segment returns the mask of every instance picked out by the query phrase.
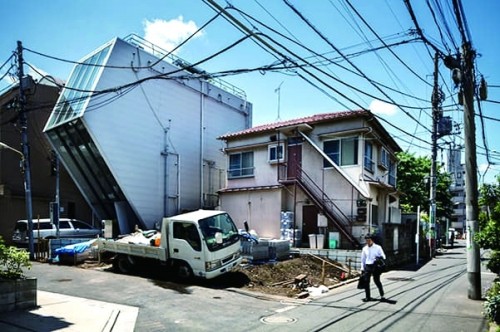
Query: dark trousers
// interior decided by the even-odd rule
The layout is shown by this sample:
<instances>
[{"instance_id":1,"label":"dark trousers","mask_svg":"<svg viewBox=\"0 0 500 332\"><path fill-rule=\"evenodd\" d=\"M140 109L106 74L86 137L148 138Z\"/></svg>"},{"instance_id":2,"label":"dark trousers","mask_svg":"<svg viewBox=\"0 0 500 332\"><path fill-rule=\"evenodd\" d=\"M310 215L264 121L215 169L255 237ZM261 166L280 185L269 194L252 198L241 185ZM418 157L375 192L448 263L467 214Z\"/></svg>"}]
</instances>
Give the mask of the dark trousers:
<instances>
[{"instance_id":1,"label":"dark trousers","mask_svg":"<svg viewBox=\"0 0 500 332\"><path fill-rule=\"evenodd\" d=\"M384 292L382 284L380 280L380 277L381 273L376 271L375 268L374 264L366 264L365 267L366 281L367 279L365 291L366 298L371 298L371 291L370 289L371 277L373 274L373 280L379 291L380 296L384 298Z\"/></svg>"}]
</instances>

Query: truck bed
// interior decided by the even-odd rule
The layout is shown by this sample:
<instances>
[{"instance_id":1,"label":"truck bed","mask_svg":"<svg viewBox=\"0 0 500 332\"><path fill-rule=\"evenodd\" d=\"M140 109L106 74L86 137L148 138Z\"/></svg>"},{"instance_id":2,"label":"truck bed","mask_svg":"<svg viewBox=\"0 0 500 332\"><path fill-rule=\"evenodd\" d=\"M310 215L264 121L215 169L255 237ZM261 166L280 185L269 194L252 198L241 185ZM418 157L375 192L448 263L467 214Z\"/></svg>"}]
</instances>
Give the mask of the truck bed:
<instances>
[{"instance_id":1,"label":"truck bed","mask_svg":"<svg viewBox=\"0 0 500 332\"><path fill-rule=\"evenodd\" d=\"M141 244L120 242L118 241L106 239L99 239L98 244L99 252L111 252L129 255L147 258L162 260L166 260L165 253L165 249L161 247L150 246Z\"/></svg>"}]
</instances>

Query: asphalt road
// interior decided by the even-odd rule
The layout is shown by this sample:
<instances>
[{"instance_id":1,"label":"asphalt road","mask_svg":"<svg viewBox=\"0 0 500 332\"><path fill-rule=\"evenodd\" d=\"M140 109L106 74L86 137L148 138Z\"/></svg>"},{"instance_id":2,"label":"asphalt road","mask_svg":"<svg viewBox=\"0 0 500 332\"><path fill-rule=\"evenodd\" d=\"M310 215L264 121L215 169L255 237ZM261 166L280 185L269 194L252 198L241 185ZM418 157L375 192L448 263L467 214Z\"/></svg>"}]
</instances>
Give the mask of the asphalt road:
<instances>
[{"instance_id":1,"label":"asphalt road","mask_svg":"<svg viewBox=\"0 0 500 332\"><path fill-rule=\"evenodd\" d=\"M264 296L256 293L242 292L241 286L245 280L243 274L232 274L214 281L187 284L177 283L151 272L138 276L116 274L108 271L82 269L74 267L36 263L28 274L38 278L38 290L137 307L139 311L135 326L135 331L335 331L486 331L486 322L482 315L482 302L467 299L466 247L460 241L457 246L438 256L417 270L395 270L384 273L382 279L388 301L361 302L365 294L356 288L356 283L347 284L314 298L302 300ZM482 274L482 289L486 289L496 276L484 270ZM373 285L372 296L378 295Z\"/></svg>"}]
</instances>

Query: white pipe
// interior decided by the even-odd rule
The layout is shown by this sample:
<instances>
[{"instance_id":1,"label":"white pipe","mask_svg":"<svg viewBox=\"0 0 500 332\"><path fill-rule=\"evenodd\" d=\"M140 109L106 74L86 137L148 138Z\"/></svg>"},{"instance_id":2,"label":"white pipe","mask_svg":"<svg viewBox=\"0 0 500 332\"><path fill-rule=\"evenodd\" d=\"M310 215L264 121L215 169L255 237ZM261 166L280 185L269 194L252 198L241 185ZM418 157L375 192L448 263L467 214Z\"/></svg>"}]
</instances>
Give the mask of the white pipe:
<instances>
[{"instance_id":1,"label":"white pipe","mask_svg":"<svg viewBox=\"0 0 500 332\"><path fill-rule=\"evenodd\" d=\"M419 260L419 247L420 237L419 236L420 232L420 204L417 208L417 221L416 240L417 247L416 252L416 263L418 266Z\"/></svg>"},{"instance_id":2,"label":"white pipe","mask_svg":"<svg viewBox=\"0 0 500 332\"><path fill-rule=\"evenodd\" d=\"M200 207L203 207L203 201L204 181L204 98L203 85L204 81L200 80Z\"/></svg>"}]
</instances>

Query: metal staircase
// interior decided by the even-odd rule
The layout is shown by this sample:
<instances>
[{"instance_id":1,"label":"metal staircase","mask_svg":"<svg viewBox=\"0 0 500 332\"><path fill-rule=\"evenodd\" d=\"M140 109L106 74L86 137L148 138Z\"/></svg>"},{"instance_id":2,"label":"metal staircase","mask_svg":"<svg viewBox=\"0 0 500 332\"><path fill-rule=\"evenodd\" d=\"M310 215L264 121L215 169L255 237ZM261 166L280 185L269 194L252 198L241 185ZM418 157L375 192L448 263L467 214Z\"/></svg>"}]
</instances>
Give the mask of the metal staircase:
<instances>
[{"instance_id":1,"label":"metal staircase","mask_svg":"<svg viewBox=\"0 0 500 332\"><path fill-rule=\"evenodd\" d=\"M329 226L334 226L351 244L355 248L360 248L361 246L357 238L352 235L351 228L351 222L350 218L346 216L334 202L312 179L300 166L297 166L293 178L287 177L279 182L285 184L289 184L293 183L300 187L327 218Z\"/></svg>"}]
</instances>

